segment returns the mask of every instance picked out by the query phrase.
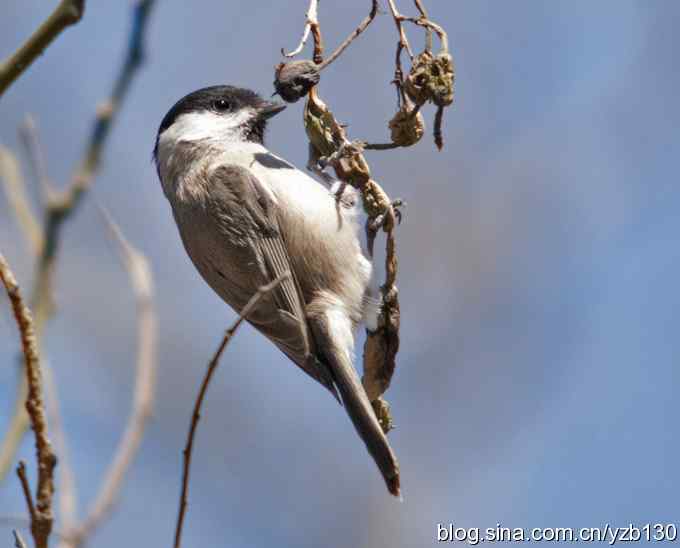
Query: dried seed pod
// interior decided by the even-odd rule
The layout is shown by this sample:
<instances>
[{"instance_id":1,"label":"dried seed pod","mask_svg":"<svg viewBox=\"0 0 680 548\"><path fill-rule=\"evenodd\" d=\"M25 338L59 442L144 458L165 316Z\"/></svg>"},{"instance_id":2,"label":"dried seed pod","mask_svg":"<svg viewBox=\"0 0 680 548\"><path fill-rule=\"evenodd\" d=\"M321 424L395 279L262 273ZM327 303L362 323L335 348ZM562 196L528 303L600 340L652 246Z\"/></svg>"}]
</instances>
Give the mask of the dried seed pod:
<instances>
[{"instance_id":1,"label":"dried seed pod","mask_svg":"<svg viewBox=\"0 0 680 548\"><path fill-rule=\"evenodd\" d=\"M395 115L389 123L389 128L391 132L391 140L398 145L406 147L411 146L418 142L423 136L425 128L424 118L420 112L414 113L412 109L402 108Z\"/></svg>"},{"instance_id":2,"label":"dried seed pod","mask_svg":"<svg viewBox=\"0 0 680 548\"><path fill-rule=\"evenodd\" d=\"M405 81L405 90L407 94L416 104L421 105L428 101L432 101L438 106L448 106L453 103L454 89L454 69L452 57L447 53L440 53L436 57L426 51L414 58L411 70Z\"/></svg>"},{"instance_id":3,"label":"dried seed pod","mask_svg":"<svg viewBox=\"0 0 680 548\"><path fill-rule=\"evenodd\" d=\"M429 70L433 60L431 52L425 51L414 58L410 72L405 81L404 89L409 98L413 100L418 105L422 105L431 98L429 92L427 84L430 77Z\"/></svg>"},{"instance_id":4,"label":"dried seed pod","mask_svg":"<svg viewBox=\"0 0 680 548\"><path fill-rule=\"evenodd\" d=\"M338 149L333 138L332 123L332 114L326 109L309 99L306 102L303 116L305 129L310 142L315 148L320 156L330 156Z\"/></svg>"},{"instance_id":5,"label":"dried seed pod","mask_svg":"<svg viewBox=\"0 0 680 548\"><path fill-rule=\"evenodd\" d=\"M447 53L440 53L435 57L430 71L431 77L428 83L432 100L438 107L445 107L453 104L454 94L454 68L452 56Z\"/></svg>"},{"instance_id":6,"label":"dried seed pod","mask_svg":"<svg viewBox=\"0 0 680 548\"><path fill-rule=\"evenodd\" d=\"M286 102L293 103L306 95L311 88L319 82L320 77L317 66L314 62L305 60L282 63L276 67L274 86L279 96Z\"/></svg>"}]
</instances>

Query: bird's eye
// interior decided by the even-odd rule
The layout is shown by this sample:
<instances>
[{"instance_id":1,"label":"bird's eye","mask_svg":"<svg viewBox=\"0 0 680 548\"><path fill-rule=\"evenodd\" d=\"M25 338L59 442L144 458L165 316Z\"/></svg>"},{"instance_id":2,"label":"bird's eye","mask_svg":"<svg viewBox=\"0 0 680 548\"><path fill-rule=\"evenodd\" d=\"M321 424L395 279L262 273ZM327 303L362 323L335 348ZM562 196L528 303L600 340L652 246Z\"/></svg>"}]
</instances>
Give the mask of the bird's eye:
<instances>
[{"instance_id":1,"label":"bird's eye","mask_svg":"<svg viewBox=\"0 0 680 548\"><path fill-rule=\"evenodd\" d=\"M231 103L228 101L224 99L218 99L213 102L213 108L217 111L227 111L231 109Z\"/></svg>"}]
</instances>

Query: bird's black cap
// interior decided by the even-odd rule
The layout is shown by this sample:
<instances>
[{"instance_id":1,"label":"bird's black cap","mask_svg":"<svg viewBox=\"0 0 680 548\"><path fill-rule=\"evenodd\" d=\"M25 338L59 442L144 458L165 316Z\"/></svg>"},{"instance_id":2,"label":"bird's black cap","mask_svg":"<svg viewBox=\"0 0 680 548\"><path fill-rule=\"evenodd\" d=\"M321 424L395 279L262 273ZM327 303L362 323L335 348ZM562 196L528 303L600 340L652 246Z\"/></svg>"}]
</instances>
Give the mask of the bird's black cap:
<instances>
[{"instance_id":1,"label":"bird's black cap","mask_svg":"<svg viewBox=\"0 0 680 548\"><path fill-rule=\"evenodd\" d=\"M251 120L249 130L246 134L246 138L254 142L262 143L267 119L282 110L285 106L262 99L257 93L247 89L224 85L217 85L196 90L180 99L165 115L158 130L154 152L155 157L157 152L158 140L161 133L171 126L180 115L192 112L207 110L216 112L237 111L246 107L253 107L259 114Z\"/></svg>"}]
</instances>

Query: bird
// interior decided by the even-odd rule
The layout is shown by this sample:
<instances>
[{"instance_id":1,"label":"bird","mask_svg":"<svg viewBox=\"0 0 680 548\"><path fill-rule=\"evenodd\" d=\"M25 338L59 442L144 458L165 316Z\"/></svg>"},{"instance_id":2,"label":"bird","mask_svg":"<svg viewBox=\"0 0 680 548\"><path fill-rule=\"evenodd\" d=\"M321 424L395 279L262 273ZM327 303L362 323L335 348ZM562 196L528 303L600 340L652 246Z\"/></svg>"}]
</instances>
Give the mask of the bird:
<instances>
[{"instance_id":1,"label":"bird","mask_svg":"<svg viewBox=\"0 0 680 548\"><path fill-rule=\"evenodd\" d=\"M372 264L363 252L360 240L356 190L346 189L339 200L335 188L330 188L268 150L263 142L268 121L286 108L284 104L266 100L252 90L228 85L217 85L196 90L177 101L163 118L157 133L153 156L162 189L169 202L184 248L199 273L218 296L238 313L260 287L288 274L279 285L265 295L246 320L280 349L298 367L326 388L344 407L382 475L389 492L400 498L400 475L398 461L376 417L353 363L356 329L364 322L370 330L376 327L380 301L370 295Z\"/></svg>"}]
</instances>

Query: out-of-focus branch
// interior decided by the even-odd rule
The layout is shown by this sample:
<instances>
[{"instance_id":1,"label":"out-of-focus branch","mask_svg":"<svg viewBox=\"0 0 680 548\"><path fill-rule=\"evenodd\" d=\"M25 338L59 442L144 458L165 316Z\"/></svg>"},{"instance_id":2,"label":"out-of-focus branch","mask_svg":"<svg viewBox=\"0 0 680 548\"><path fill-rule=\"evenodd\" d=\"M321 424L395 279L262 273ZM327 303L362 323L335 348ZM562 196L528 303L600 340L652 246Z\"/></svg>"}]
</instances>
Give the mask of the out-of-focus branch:
<instances>
[{"instance_id":1,"label":"out-of-focus branch","mask_svg":"<svg viewBox=\"0 0 680 548\"><path fill-rule=\"evenodd\" d=\"M28 385L28 396L26 400L26 407L35 436L38 476L35 507L27 494L27 500L31 517L31 531L37 548L46 548L53 524L52 499L54 489L53 472L56 465L56 457L53 452L48 437L47 422L42 393L42 385L38 347L31 314L22 297L17 282L4 258L0 253L0 277L6 289L20 333L23 353L25 360L25 368ZM19 470L24 468L21 464Z\"/></svg>"},{"instance_id":2,"label":"out-of-focus branch","mask_svg":"<svg viewBox=\"0 0 680 548\"><path fill-rule=\"evenodd\" d=\"M70 462L70 456L62 420L58 392L52 369L48 361L43 359L42 363L43 375L46 397L46 407L55 450L59 458L58 481L59 487L57 497L61 529L66 530L71 524L72 516L75 516L77 500L75 489L75 477Z\"/></svg>"},{"instance_id":3,"label":"out-of-focus branch","mask_svg":"<svg viewBox=\"0 0 680 548\"><path fill-rule=\"evenodd\" d=\"M20 169L19 163L13 153L6 148L0 145L0 178L10 207L14 212L17 222L25 237L30 250L37 255L40 248L42 236L40 226L31 207L25 191L25 182Z\"/></svg>"},{"instance_id":4,"label":"out-of-focus branch","mask_svg":"<svg viewBox=\"0 0 680 548\"><path fill-rule=\"evenodd\" d=\"M98 494L87 516L82 523L63 531L60 547L65 548L75 548L83 544L96 528L110 513L118 497L125 475L137 452L141 443L146 425L151 416L153 407L157 364L157 321L154 303L154 286L151 268L145 256L131 245L125 238L120 229L105 212L106 220L112 235L118 245L121 259L129 276L137 302L138 320L138 348L134 399L127 425Z\"/></svg>"},{"instance_id":5,"label":"out-of-focus branch","mask_svg":"<svg viewBox=\"0 0 680 548\"><path fill-rule=\"evenodd\" d=\"M260 300L284 281L290 277L290 272L286 272L270 283L259 288L243 308L234 324L227 330L217 350L210 361L201 385L194 407L186 444L183 453L183 465L182 484L178 514L175 533L174 547L179 548L181 544L181 537L188 501L188 492L192 451L196 429L201 416L201 406L211 379L219 363L220 358L226 347L242 323L257 306Z\"/></svg>"},{"instance_id":6,"label":"out-of-focus branch","mask_svg":"<svg viewBox=\"0 0 680 548\"><path fill-rule=\"evenodd\" d=\"M81 19L84 12L85 0L62 0L51 14L17 51L0 64L0 98L7 89L32 63L59 34L67 27L75 24Z\"/></svg>"},{"instance_id":7,"label":"out-of-focus branch","mask_svg":"<svg viewBox=\"0 0 680 548\"><path fill-rule=\"evenodd\" d=\"M42 242L36 265L36 272L31 301L35 317L35 327L38 340L42 340L43 330L53 311L52 294L52 281L61 235L61 229L65 221L69 219L83 199L99 170L102 153L115 118L129 89L133 78L143 62L143 40L147 26L149 14L156 0L137 0L133 6L131 30L128 39L127 50L123 64L115 81L110 98L98 108L91 134L82 159L74 174L68 187L62 193L50 195L46 208ZM28 423L25 414L18 403L7 434L0 449L0 480L6 475ZM25 382L19 389L20 396L26 393Z\"/></svg>"},{"instance_id":8,"label":"out-of-focus branch","mask_svg":"<svg viewBox=\"0 0 680 548\"><path fill-rule=\"evenodd\" d=\"M27 157L36 185L40 190L42 199L46 202L49 198L51 190L49 178L47 172L45 157L40 141L37 125L33 117L29 113L25 118L24 122L19 128L19 136L22 144L26 152Z\"/></svg>"},{"instance_id":9,"label":"out-of-focus branch","mask_svg":"<svg viewBox=\"0 0 680 548\"><path fill-rule=\"evenodd\" d=\"M13 530L13 533L15 541L15 548L27 548L27 546L25 542L19 533L15 530Z\"/></svg>"}]
</instances>

